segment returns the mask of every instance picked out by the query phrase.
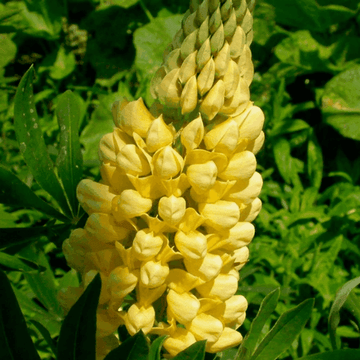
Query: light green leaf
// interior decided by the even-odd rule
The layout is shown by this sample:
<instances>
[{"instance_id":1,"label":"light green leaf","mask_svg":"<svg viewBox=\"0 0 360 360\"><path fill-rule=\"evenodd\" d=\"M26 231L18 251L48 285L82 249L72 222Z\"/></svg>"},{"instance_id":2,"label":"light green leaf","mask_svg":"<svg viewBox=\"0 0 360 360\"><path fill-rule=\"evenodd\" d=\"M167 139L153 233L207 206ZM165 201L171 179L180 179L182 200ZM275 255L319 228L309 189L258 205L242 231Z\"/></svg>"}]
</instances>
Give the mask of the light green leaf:
<instances>
[{"instance_id":1,"label":"light green leaf","mask_svg":"<svg viewBox=\"0 0 360 360\"><path fill-rule=\"evenodd\" d=\"M103 8L111 6L119 6L123 8L128 8L138 3L140 1L138 0L101 0L101 3L99 8Z\"/></svg>"},{"instance_id":2,"label":"light green leaf","mask_svg":"<svg viewBox=\"0 0 360 360\"><path fill-rule=\"evenodd\" d=\"M336 340L336 330L339 324L340 320L340 311L347 299L349 295L353 288L354 288L360 284L360 277L351 280L346 283L340 288L336 294L336 296L330 311L328 322L328 328L333 349L337 349Z\"/></svg>"},{"instance_id":3,"label":"light green leaf","mask_svg":"<svg viewBox=\"0 0 360 360\"><path fill-rule=\"evenodd\" d=\"M315 134L313 130L310 130L310 134L309 136L307 153L308 159L307 166L308 164L308 172L311 183L312 186L318 189L320 188L322 180L323 168L323 159L322 150L318 142Z\"/></svg>"},{"instance_id":4,"label":"light green leaf","mask_svg":"<svg viewBox=\"0 0 360 360\"><path fill-rule=\"evenodd\" d=\"M325 86L322 101L322 108L323 120L337 130L343 136L356 140L360 140L360 104L359 100L360 96L360 65L356 65L331 79Z\"/></svg>"},{"instance_id":5,"label":"light green leaf","mask_svg":"<svg viewBox=\"0 0 360 360\"><path fill-rule=\"evenodd\" d=\"M11 36L7 34L1 34L0 32L0 68L2 68L6 66L9 62L15 58L17 50L16 44L11 40Z\"/></svg>"},{"instance_id":6,"label":"light green leaf","mask_svg":"<svg viewBox=\"0 0 360 360\"><path fill-rule=\"evenodd\" d=\"M60 80L66 77L72 73L75 69L76 66L75 57L74 53L70 51L64 50L66 49L62 46L61 46L58 51L55 61L51 67L50 66L50 71L49 73L50 77L51 77L56 80Z\"/></svg>"},{"instance_id":7,"label":"light green leaf","mask_svg":"<svg viewBox=\"0 0 360 360\"><path fill-rule=\"evenodd\" d=\"M43 267L42 267L35 263L26 259L0 252L0 264L15 271L28 272L38 272L39 270L43 270Z\"/></svg>"}]
</instances>

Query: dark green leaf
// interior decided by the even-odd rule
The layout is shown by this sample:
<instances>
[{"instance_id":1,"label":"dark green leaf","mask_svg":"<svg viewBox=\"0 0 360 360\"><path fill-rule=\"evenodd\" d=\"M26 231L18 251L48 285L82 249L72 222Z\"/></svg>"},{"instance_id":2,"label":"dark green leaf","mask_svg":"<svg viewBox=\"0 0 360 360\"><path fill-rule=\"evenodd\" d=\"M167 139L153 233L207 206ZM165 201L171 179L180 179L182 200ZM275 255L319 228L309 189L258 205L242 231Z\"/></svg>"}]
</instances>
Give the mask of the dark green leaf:
<instances>
[{"instance_id":1,"label":"dark green leaf","mask_svg":"<svg viewBox=\"0 0 360 360\"><path fill-rule=\"evenodd\" d=\"M27 272L36 272L44 270L44 268L33 262L26 259L21 258L1 252L0 253L0 264L9 268L16 271Z\"/></svg>"},{"instance_id":2,"label":"dark green leaf","mask_svg":"<svg viewBox=\"0 0 360 360\"><path fill-rule=\"evenodd\" d=\"M290 347L293 342L300 333L311 315L314 302L313 298L306 300L296 307L282 314L276 323L259 345L250 359L253 360L274 360Z\"/></svg>"},{"instance_id":3,"label":"dark green leaf","mask_svg":"<svg viewBox=\"0 0 360 360\"><path fill-rule=\"evenodd\" d=\"M161 360L160 354L161 352L162 345L165 340L168 337L165 335L158 338L151 344L147 360Z\"/></svg>"},{"instance_id":4,"label":"dark green leaf","mask_svg":"<svg viewBox=\"0 0 360 360\"><path fill-rule=\"evenodd\" d=\"M195 360L202 360L205 358L205 354L206 340L202 340L195 343L190 346L181 352L172 359L175 360L190 360L188 359Z\"/></svg>"},{"instance_id":5,"label":"dark green leaf","mask_svg":"<svg viewBox=\"0 0 360 360\"><path fill-rule=\"evenodd\" d=\"M297 120L290 120L277 123L271 131L270 136L271 138L276 136L299 131L309 128L309 125L304 121L299 119Z\"/></svg>"},{"instance_id":6,"label":"dark green leaf","mask_svg":"<svg viewBox=\"0 0 360 360\"><path fill-rule=\"evenodd\" d=\"M11 60L15 58L17 50L16 44L11 39L10 35L6 34L1 34L0 39L0 68L2 68L9 64Z\"/></svg>"},{"instance_id":7,"label":"dark green leaf","mask_svg":"<svg viewBox=\"0 0 360 360\"><path fill-rule=\"evenodd\" d=\"M273 150L276 164L281 175L286 182L289 183L291 182L291 174L293 166L292 165L292 158L290 152L291 150L290 145L288 141L282 138L275 142Z\"/></svg>"},{"instance_id":8,"label":"dark green leaf","mask_svg":"<svg viewBox=\"0 0 360 360\"><path fill-rule=\"evenodd\" d=\"M236 358L234 359L236 360L240 359L240 355L243 351L243 349L246 349L246 358L250 357L254 351L262 330L266 322L274 311L277 305L280 293L280 289L278 288L274 290L267 295L262 302L258 312L255 318L252 323L249 331L245 337L243 342L240 347Z\"/></svg>"},{"instance_id":9,"label":"dark green leaf","mask_svg":"<svg viewBox=\"0 0 360 360\"><path fill-rule=\"evenodd\" d=\"M40 358L36 351L29 334L26 325L25 320L22 314L16 298L9 282L5 274L0 270L0 338L1 360L8 360L20 359L33 360L40 360Z\"/></svg>"},{"instance_id":10,"label":"dark green leaf","mask_svg":"<svg viewBox=\"0 0 360 360\"><path fill-rule=\"evenodd\" d=\"M337 130L341 135L356 140L360 140L360 104L359 100L360 96L360 65L356 65L331 79L325 86L322 101L323 120Z\"/></svg>"},{"instance_id":11,"label":"dark green leaf","mask_svg":"<svg viewBox=\"0 0 360 360\"><path fill-rule=\"evenodd\" d=\"M61 328L57 350L58 355L57 360L95 360L96 356L96 348L95 344L96 340L96 313L101 287L101 281L100 274L97 274L93 280L88 286L80 298L70 310L65 319Z\"/></svg>"},{"instance_id":12,"label":"dark green leaf","mask_svg":"<svg viewBox=\"0 0 360 360\"><path fill-rule=\"evenodd\" d=\"M343 349L341 350L329 351L327 352L316 354L311 355L299 358L298 360L359 360L360 358L360 350L352 349Z\"/></svg>"},{"instance_id":13,"label":"dark green leaf","mask_svg":"<svg viewBox=\"0 0 360 360\"><path fill-rule=\"evenodd\" d=\"M35 320L31 320L31 322L37 329L41 334L51 349L52 352L55 357L56 357L56 347L54 341L53 341L49 332L43 325Z\"/></svg>"},{"instance_id":14,"label":"dark green leaf","mask_svg":"<svg viewBox=\"0 0 360 360\"><path fill-rule=\"evenodd\" d=\"M82 157L79 140L78 127L78 122L80 118L80 108L78 98L69 90L60 96L60 98L56 109L56 113L60 129L60 149L56 164L59 176L66 192L74 214L76 214L78 210L78 202L76 196L76 187L82 177Z\"/></svg>"},{"instance_id":15,"label":"dark green leaf","mask_svg":"<svg viewBox=\"0 0 360 360\"><path fill-rule=\"evenodd\" d=\"M32 80L34 76L34 70L31 66L21 80L15 96L15 106L14 110L15 128L17 139L20 145L20 150L34 177L43 189L53 196L67 216L72 216L67 199L59 180L55 174L53 164L49 156L43 136L40 128L36 110L33 101L33 97Z\"/></svg>"},{"instance_id":16,"label":"dark green leaf","mask_svg":"<svg viewBox=\"0 0 360 360\"><path fill-rule=\"evenodd\" d=\"M104 360L147 360L148 358L149 348L147 340L145 336L141 330L138 333L131 337L127 339L117 348L113 350L106 356Z\"/></svg>"},{"instance_id":17,"label":"dark green leaf","mask_svg":"<svg viewBox=\"0 0 360 360\"><path fill-rule=\"evenodd\" d=\"M15 175L4 167L0 165L0 180L1 184L0 191L0 202L5 204L25 207L29 208L33 208L51 216L59 220L64 221L69 221L69 219L41 199L25 184Z\"/></svg>"},{"instance_id":18,"label":"dark green leaf","mask_svg":"<svg viewBox=\"0 0 360 360\"><path fill-rule=\"evenodd\" d=\"M342 307L346 301L349 295L353 288L354 288L360 284L360 277L355 278L349 281L340 288L336 294L336 296L330 311L328 322L328 326L330 337L333 349L336 349L336 329L339 324L340 320L340 311Z\"/></svg>"},{"instance_id":19,"label":"dark green leaf","mask_svg":"<svg viewBox=\"0 0 360 360\"><path fill-rule=\"evenodd\" d=\"M38 249L33 245L31 245L21 251L20 254L27 259L35 262L44 267L47 270L40 274L36 273L28 274L24 274L25 278L27 282L38 299L49 312L57 315L62 318L63 312L59 304L57 296L58 292L55 279L53 272L45 255L43 251Z\"/></svg>"}]
</instances>

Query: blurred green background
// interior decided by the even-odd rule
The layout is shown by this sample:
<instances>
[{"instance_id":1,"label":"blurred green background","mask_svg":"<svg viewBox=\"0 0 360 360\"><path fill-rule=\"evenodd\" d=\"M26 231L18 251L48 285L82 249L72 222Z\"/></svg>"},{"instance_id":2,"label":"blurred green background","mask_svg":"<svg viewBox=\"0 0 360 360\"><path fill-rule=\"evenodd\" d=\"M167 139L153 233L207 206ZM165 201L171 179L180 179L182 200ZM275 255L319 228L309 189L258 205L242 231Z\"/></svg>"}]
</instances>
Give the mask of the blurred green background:
<instances>
[{"instance_id":1,"label":"blurred green background","mask_svg":"<svg viewBox=\"0 0 360 360\"><path fill-rule=\"evenodd\" d=\"M255 75L251 89L252 99L265 113L266 146L258 155L258 170L263 174L264 184L262 193L263 209L255 223L257 234L250 248L250 262L242 269L239 292L247 297L250 304L243 332L247 331L264 295L281 286L281 300L271 320L264 328L264 334L282 313L310 297L315 297L315 308L310 323L281 359L296 359L304 355L331 350L331 345L327 330L327 318L337 290L346 282L360 275L360 6L357 0L258 0L254 13L254 40L252 47ZM60 132L55 112L61 94L67 90L73 90L79 109L79 133L84 162L83 177L99 179L98 142L105 133L112 131L111 103L125 96L130 100L142 96L149 107L153 101L149 91L149 81L161 62L163 51L179 28L182 15L188 7L188 0L30 0L10 1L0 0L0 163L17 176L43 200L56 206L53 198L41 188L24 162L14 130L14 97L19 80L33 63L35 68L34 100L50 158L55 161L59 153ZM17 254L47 269L42 275L11 270L0 258L1 268L6 269L26 318L38 321L48 329L54 338L58 335L63 314L56 299L58 288L79 283L77 277L67 266L61 251L61 243L73 228L82 224L69 223L59 224L36 209L25 209L3 192L0 197L0 231L6 238L0 245L3 253L9 255ZM360 289L354 289L346 304L340 325L337 330L337 341L342 348L359 348ZM51 359L51 350L35 326L31 325L31 334L43 359ZM45 226L46 231L38 231L39 226Z\"/></svg>"}]
</instances>

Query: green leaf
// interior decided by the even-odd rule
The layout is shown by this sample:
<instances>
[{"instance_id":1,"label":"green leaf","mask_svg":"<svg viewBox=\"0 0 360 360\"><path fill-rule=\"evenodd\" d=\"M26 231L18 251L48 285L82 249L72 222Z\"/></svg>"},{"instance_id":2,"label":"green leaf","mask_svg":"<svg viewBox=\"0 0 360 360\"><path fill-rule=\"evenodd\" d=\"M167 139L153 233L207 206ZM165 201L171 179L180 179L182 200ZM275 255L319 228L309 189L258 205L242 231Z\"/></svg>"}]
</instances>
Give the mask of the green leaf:
<instances>
[{"instance_id":1,"label":"green leaf","mask_svg":"<svg viewBox=\"0 0 360 360\"><path fill-rule=\"evenodd\" d=\"M334 77L325 85L322 101L322 108L323 120L330 125L342 135L342 136L356 140L360 140L360 104L359 100L360 96L360 65L356 65Z\"/></svg>"},{"instance_id":2,"label":"green leaf","mask_svg":"<svg viewBox=\"0 0 360 360\"><path fill-rule=\"evenodd\" d=\"M360 359L360 350L352 349L342 349L340 350L330 351L311 355L299 358L298 360L346 360L344 359L353 360Z\"/></svg>"},{"instance_id":3,"label":"green leaf","mask_svg":"<svg viewBox=\"0 0 360 360\"><path fill-rule=\"evenodd\" d=\"M167 334L163 336L159 337L151 344L147 360L161 360L160 354L161 352L162 345L166 338L167 338Z\"/></svg>"},{"instance_id":4,"label":"green leaf","mask_svg":"<svg viewBox=\"0 0 360 360\"><path fill-rule=\"evenodd\" d=\"M282 314L274 326L259 345L250 359L253 360L274 360L290 347L293 342L300 333L311 315L314 303L314 299L307 299L296 307Z\"/></svg>"},{"instance_id":5,"label":"green leaf","mask_svg":"<svg viewBox=\"0 0 360 360\"><path fill-rule=\"evenodd\" d=\"M172 42L173 37L180 28L180 25L183 15L175 15L164 18L156 18L150 23L138 29L134 32L134 45L136 49L136 53L135 64L138 70L146 77L151 77L161 65L163 58L163 53L167 45Z\"/></svg>"},{"instance_id":6,"label":"green leaf","mask_svg":"<svg viewBox=\"0 0 360 360\"><path fill-rule=\"evenodd\" d=\"M27 282L38 299L49 312L57 315L62 318L63 312L59 304L57 296L58 292L55 279L53 272L45 255L43 251L38 249L35 245L31 245L21 251L20 253L23 257L27 259L35 262L42 266L47 270L40 274L36 273L28 274L24 274L25 278Z\"/></svg>"},{"instance_id":7,"label":"green leaf","mask_svg":"<svg viewBox=\"0 0 360 360\"><path fill-rule=\"evenodd\" d=\"M78 98L69 90L60 96L60 98L56 110L56 114L60 129L60 149L56 164L59 176L66 192L74 215L77 214L78 208L78 201L76 197L76 187L82 177L82 156L80 146L78 130L78 122L80 118L80 108Z\"/></svg>"},{"instance_id":8,"label":"green leaf","mask_svg":"<svg viewBox=\"0 0 360 360\"><path fill-rule=\"evenodd\" d=\"M315 133L311 128L308 143L308 147L307 151L308 161L307 163L308 167L308 173L311 181L311 185L316 188L319 189L321 185L323 172L323 157L321 148L318 142Z\"/></svg>"},{"instance_id":9,"label":"green leaf","mask_svg":"<svg viewBox=\"0 0 360 360\"><path fill-rule=\"evenodd\" d=\"M148 358L149 347L145 336L141 330L133 336L127 339L117 348L113 350L106 356L104 360L147 360Z\"/></svg>"},{"instance_id":10,"label":"green leaf","mask_svg":"<svg viewBox=\"0 0 360 360\"><path fill-rule=\"evenodd\" d=\"M56 359L56 347L54 341L53 341L49 332L43 325L35 320L31 320L31 322L37 329L41 334L46 342L49 346L52 352Z\"/></svg>"},{"instance_id":11,"label":"green leaf","mask_svg":"<svg viewBox=\"0 0 360 360\"><path fill-rule=\"evenodd\" d=\"M299 131L309 128L309 125L304 121L299 119L295 120L290 119L292 120L283 121L279 123L276 123L274 127L271 131L270 133L270 137L272 138L276 136Z\"/></svg>"},{"instance_id":12,"label":"green leaf","mask_svg":"<svg viewBox=\"0 0 360 360\"><path fill-rule=\"evenodd\" d=\"M351 280L346 283L340 288L336 294L335 299L332 306L329 314L328 325L328 329L330 336L330 338L333 349L337 349L336 340L336 328L338 327L340 320L340 311L347 299L349 295L353 288L354 288L360 284L360 277Z\"/></svg>"},{"instance_id":13,"label":"green leaf","mask_svg":"<svg viewBox=\"0 0 360 360\"><path fill-rule=\"evenodd\" d=\"M58 178L55 173L53 164L49 156L43 136L40 128L36 110L33 100L32 80L34 76L34 70L31 66L21 80L15 96L15 106L14 110L15 128L17 139L20 145L20 150L24 157L26 162L34 177L42 188L52 195L66 214L71 217L71 212L65 194Z\"/></svg>"},{"instance_id":14,"label":"green leaf","mask_svg":"<svg viewBox=\"0 0 360 360\"><path fill-rule=\"evenodd\" d=\"M258 312L252 323L249 331L245 337L240 347L237 355L235 358L235 360L241 359L241 353L242 355L245 348L246 350L246 358L249 358L253 353L255 349L263 328L266 322L274 311L277 305L280 293L280 288L277 288L269 293L263 300L261 304Z\"/></svg>"},{"instance_id":15,"label":"green leaf","mask_svg":"<svg viewBox=\"0 0 360 360\"><path fill-rule=\"evenodd\" d=\"M26 259L0 252L0 264L9 268L15 271L28 272L37 272L40 270L44 270L43 267L33 262Z\"/></svg>"},{"instance_id":16,"label":"green leaf","mask_svg":"<svg viewBox=\"0 0 360 360\"><path fill-rule=\"evenodd\" d=\"M25 184L15 175L10 171L0 165L0 180L1 184L0 191L0 202L9 205L20 206L28 208L33 208L57 219L64 222L68 222L70 220L40 198Z\"/></svg>"},{"instance_id":17,"label":"green leaf","mask_svg":"<svg viewBox=\"0 0 360 360\"><path fill-rule=\"evenodd\" d=\"M100 274L97 274L93 280L88 286L80 298L70 310L63 323L60 333L57 350L58 355L57 360L95 360L96 356L95 354L96 350L96 313L101 287L101 281Z\"/></svg>"},{"instance_id":18,"label":"green leaf","mask_svg":"<svg viewBox=\"0 0 360 360\"><path fill-rule=\"evenodd\" d=\"M204 360L205 356L206 339L195 343L190 346L181 352L172 359L175 360L190 360L188 359L195 360Z\"/></svg>"},{"instance_id":19,"label":"green leaf","mask_svg":"<svg viewBox=\"0 0 360 360\"><path fill-rule=\"evenodd\" d=\"M11 60L15 58L17 50L16 44L11 40L11 36L7 34L0 34L0 68L2 68L9 64Z\"/></svg>"},{"instance_id":20,"label":"green leaf","mask_svg":"<svg viewBox=\"0 0 360 360\"><path fill-rule=\"evenodd\" d=\"M103 8L116 5L126 9L138 3L140 1L138 0L113 0L110 2L106 0L101 0L101 4L99 8Z\"/></svg>"},{"instance_id":21,"label":"green leaf","mask_svg":"<svg viewBox=\"0 0 360 360\"><path fill-rule=\"evenodd\" d=\"M66 77L72 73L75 70L76 66L75 56L73 52L72 51L68 51L62 46L61 45L56 55L56 59L52 65L49 69L49 73L50 77L56 80L60 80Z\"/></svg>"},{"instance_id":22,"label":"green leaf","mask_svg":"<svg viewBox=\"0 0 360 360\"><path fill-rule=\"evenodd\" d=\"M20 359L33 360L40 360L40 358L36 351L26 326L25 320L22 314L18 303L9 281L4 273L0 269L0 339L1 359L6 360Z\"/></svg>"}]
</instances>

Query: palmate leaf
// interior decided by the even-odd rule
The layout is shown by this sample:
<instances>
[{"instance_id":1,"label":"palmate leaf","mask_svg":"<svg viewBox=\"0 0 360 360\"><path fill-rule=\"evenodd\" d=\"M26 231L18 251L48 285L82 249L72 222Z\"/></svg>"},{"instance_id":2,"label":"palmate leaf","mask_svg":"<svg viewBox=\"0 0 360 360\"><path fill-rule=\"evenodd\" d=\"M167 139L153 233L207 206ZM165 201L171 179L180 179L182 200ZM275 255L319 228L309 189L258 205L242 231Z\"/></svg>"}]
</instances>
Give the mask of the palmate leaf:
<instances>
[{"instance_id":1,"label":"palmate leaf","mask_svg":"<svg viewBox=\"0 0 360 360\"><path fill-rule=\"evenodd\" d=\"M2 265L12 270L31 273L32 272L44 271L45 269L44 267L40 266L34 262L28 260L23 258L20 258L16 256L7 254L3 252L0 252L0 265Z\"/></svg>"},{"instance_id":2,"label":"palmate leaf","mask_svg":"<svg viewBox=\"0 0 360 360\"><path fill-rule=\"evenodd\" d=\"M41 187L49 193L58 203L67 216L72 217L72 214L66 196L59 180L54 171L54 167L47 150L45 142L39 124L36 109L34 104L32 84L34 75L34 68L30 67L21 80L15 96L14 119L15 130L18 141L20 145L20 150L24 158L34 177Z\"/></svg>"},{"instance_id":3,"label":"palmate leaf","mask_svg":"<svg viewBox=\"0 0 360 360\"><path fill-rule=\"evenodd\" d=\"M22 314L16 298L9 282L5 274L0 269L0 342L1 360L8 360L20 359L33 360L41 360L35 349L34 345L28 332L24 318Z\"/></svg>"},{"instance_id":4,"label":"palmate leaf","mask_svg":"<svg viewBox=\"0 0 360 360\"><path fill-rule=\"evenodd\" d=\"M96 313L101 287L101 281L100 276L98 273L93 280L88 286L80 298L70 310L63 323L60 333L57 350L57 360L95 360L96 356L95 354L96 332Z\"/></svg>"}]
</instances>

